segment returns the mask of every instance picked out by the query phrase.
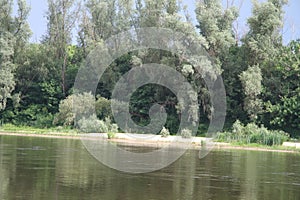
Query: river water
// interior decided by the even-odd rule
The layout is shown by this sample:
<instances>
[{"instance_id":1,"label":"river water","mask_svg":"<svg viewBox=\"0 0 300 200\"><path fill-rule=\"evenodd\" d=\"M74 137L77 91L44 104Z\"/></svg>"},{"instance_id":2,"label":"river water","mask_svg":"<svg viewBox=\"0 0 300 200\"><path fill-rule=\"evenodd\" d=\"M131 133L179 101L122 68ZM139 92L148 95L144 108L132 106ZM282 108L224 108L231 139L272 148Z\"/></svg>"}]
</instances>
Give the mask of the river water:
<instances>
[{"instance_id":1,"label":"river water","mask_svg":"<svg viewBox=\"0 0 300 200\"><path fill-rule=\"evenodd\" d=\"M130 174L116 171L105 166L92 157L85 149L80 140L26 137L6 136L0 136L0 200L7 200L17 199L40 200L44 199L75 200L172 200L188 200L192 199L207 200L257 200L300 200L300 154L271 152L246 151L242 150L215 150L203 159L198 159L198 150L189 150L181 158L171 165L161 170L145 174ZM146 151L136 147L132 147L136 151Z\"/></svg>"}]
</instances>

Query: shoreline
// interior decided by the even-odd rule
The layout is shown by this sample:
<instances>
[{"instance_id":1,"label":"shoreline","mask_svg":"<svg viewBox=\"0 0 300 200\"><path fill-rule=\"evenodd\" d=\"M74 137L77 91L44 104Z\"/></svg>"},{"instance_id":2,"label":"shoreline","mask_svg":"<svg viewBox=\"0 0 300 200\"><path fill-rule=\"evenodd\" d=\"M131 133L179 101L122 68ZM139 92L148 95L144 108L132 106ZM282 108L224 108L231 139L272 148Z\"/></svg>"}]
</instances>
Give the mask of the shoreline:
<instances>
[{"instance_id":1,"label":"shoreline","mask_svg":"<svg viewBox=\"0 0 300 200\"><path fill-rule=\"evenodd\" d=\"M153 138L145 140L138 140L137 136L136 139L129 135L135 135L131 134L118 133L115 138L107 140L107 134L99 134L79 135L81 134L73 135L66 135L69 133L47 133L41 134L37 133L15 132L4 131L0 131L0 136L32 137L49 138L62 139L75 139L79 140L83 138L88 138L92 140L96 140L100 138L112 142L116 143L119 145L125 146L146 147L159 148L171 143L174 141L182 144L186 141L192 142L189 149L200 149L205 145L205 141L209 138L194 137L190 140L183 139L179 136L169 136L168 138L164 138L159 135L149 135ZM286 146L277 146L273 147L265 146L238 145L228 143L214 142L213 150L235 150L258 151L270 152L287 153L300 153L299 149L296 148L297 145L291 146L289 142Z\"/></svg>"}]
</instances>

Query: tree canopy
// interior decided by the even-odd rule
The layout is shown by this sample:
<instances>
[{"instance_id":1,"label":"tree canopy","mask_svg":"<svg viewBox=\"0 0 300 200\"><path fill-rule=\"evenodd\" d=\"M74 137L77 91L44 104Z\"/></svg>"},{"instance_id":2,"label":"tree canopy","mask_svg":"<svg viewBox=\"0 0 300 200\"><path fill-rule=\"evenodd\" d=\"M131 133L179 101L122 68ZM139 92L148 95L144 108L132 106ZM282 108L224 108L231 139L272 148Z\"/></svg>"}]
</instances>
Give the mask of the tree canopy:
<instances>
[{"instance_id":1,"label":"tree canopy","mask_svg":"<svg viewBox=\"0 0 300 200\"><path fill-rule=\"evenodd\" d=\"M68 0L48 0L48 9L46 13L47 30L39 44L29 42L31 32L27 20L30 10L25 0L17 0L17 13L12 14L14 0L0 0L0 122L43 127L49 127L58 125L75 126L71 107L73 98L81 98L96 109L95 115L101 120L113 118L110 110L112 91L119 79L130 70L148 63L164 64L181 73L197 91L195 98L199 98L199 108L190 108L191 119L200 116L199 134L204 133L211 119L215 108L212 105L211 96L203 78L203 71L196 70L201 66L204 72L208 62L199 56L194 56L192 63L183 58L184 48L180 56L164 50L150 48L129 52L113 61L99 81L96 94L74 95L74 83L79 68L88 61L88 55L96 47L110 37L121 32L146 27L168 28L192 37L200 43L214 62L214 71L223 78L226 90L227 102L227 115L225 129L231 127L236 120L246 123L254 123L273 129L285 130L294 136L300 136L299 128L300 102L299 72L300 60L300 40L290 41L289 45L284 45L282 39L282 29L284 17L283 6L287 5L287 0L253 1L252 13L247 22L249 29L243 36L237 36L233 25L239 15L239 11L235 6L224 8L221 0L203 0L197 1L195 12L197 22L192 22L186 7L178 0L88 0L84 1ZM162 106L168 114L165 129L173 133L177 132L180 116L180 109L184 107L174 93L167 88L153 84L148 84L136 90L131 98L130 111L133 120L138 124L145 126L150 123L149 109L155 104ZM72 44L72 38L77 38L77 44ZM71 35L77 29L77 35ZM98 122L93 115L93 121Z\"/></svg>"}]
</instances>

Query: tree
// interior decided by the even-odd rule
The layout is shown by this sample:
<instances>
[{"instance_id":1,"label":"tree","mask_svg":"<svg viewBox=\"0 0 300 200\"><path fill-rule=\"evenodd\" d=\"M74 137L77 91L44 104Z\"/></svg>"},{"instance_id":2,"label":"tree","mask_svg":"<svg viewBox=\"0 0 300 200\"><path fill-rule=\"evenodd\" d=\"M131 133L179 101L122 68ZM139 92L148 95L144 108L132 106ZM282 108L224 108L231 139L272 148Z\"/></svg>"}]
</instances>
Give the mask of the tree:
<instances>
[{"instance_id":1,"label":"tree","mask_svg":"<svg viewBox=\"0 0 300 200\"><path fill-rule=\"evenodd\" d=\"M242 114L241 109L241 94L242 87L238 77L243 70L243 68L240 47L238 47L238 43L235 38L233 23L237 18L239 14L237 8L227 5L227 8L222 8L222 0L201 0L197 2L196 6L197 28L199 29L200 33L206 40L208 44L205 49L214 60L216 65L220 68L226 89L227 101L227 119L235 121L236 116L240 118Z\"/></svg>"},{"instance_id":2,"label":"tree","mask_svg":"<svg viewBox=\"0 0 300 200\"><path fill-rule=\"evenodd\" d=\"M12 17L13 1L11 0L0 0L0 110L5 109L8 98L12 98L14 96L12 94L15 88L16 83L14 75L16 67L18 67L19 62L18 58L20 57L22 50L28 41L29 37L31 33L29 29L28 23L26 22L28 15L30 9L27 6L25 0L17 0L18 8L18 12L15 18Z\"/></svg>"},{"instance_id":3,"label":"tree","mask_svg":"<svg viewBox=\"0 0 300 200\"><path fill-rule=\"evenodd\" d=\"M245 97L244 104L244 108L247 112L249 115L250 120L253 121L257 120L258 115L261 111L262 102L259 98L260 93L261 95L262 89L262 83L261 85L262 79L262 74L260 69L258 65L251 67L250 67L240 75L240 79L242 83L244 91Z\"/></svg>"},{"instance_id":4,"label":"tree","mask_svg":"<svg viewBox=\"0 0 300 200\"><path fill-rule=\"evenodd\" d=\"M7 99L12 97L12 93L15 87L15 83L14 74L15 65L12 62L11 58L13 54L13 47L11 43L13 42L13 36L9 33L5 33L1 32L0 35L0 87L0 110L1 110L5 109L7 101Z\"/></svg>"},{"instance_id":5,"label":"tree","mask_svg":"<svg viewBox=\"0 0 300 200\"><path fill-rule=\"evenodd\" d=\"M269 0L265 2L260 3L256 0L253 1L254 6L252 11L253 15L248 19L249 31L246 35L242 40L246 49L248 65L252 66L258 64L268 61L272 61L276 56L280 47L282 46L282 37L280 31L283 25L283 13L284 15L283 7L287 2L287 0Z\"/></svg>"},{"instance_id":6,"label":"tree","mask_svg":"<svg viewBox=\"0 0 300 200\"><path fill-rule=\"evenodd\" d=\"M133 0L87 0L84 8L82 12L80 25L79 38L79 44L83 47L86 54L87 55L90 50L98 44L121 31L127 30L132 27L133 12Z\"/></svg>"},{"instance_id":7,"label":"tree","mask_svg":"<svg viewBox=\"0 0 300 200\"><path fill-rule=\"evenodd\" d=\"M24 54L24 50L28 44L28 41L32 33L31 32L29 25L27 21L30 11L30 7L26 5L26 0L18 0L17 3L18 6L17 15L14 19L14 33L13 33L15 38L14 55L14 62L16 62L18 66L19 65L23 63L22 56Z\"/></svg>"},{"instance_id":8,"label":"tree","mask_svg":"<svg viewBox=\"0 0 300 200\"><path fill-rule=\"evenodd\" d=\"M264 93L260 95L263 87L268 88L272 85L270 75L274 67L274 61L279 54L282 44L282 38L280 31L283 25L283 13L284 15L283 7L287 2L287 0L270 0L261 3L256 0L253 0L253 6L252 15L248 20L249 30L242 40L243 43L240 51L244 54L244 61L242 64L246 69L240 76L245 94L244 107L252 121L256 120L257 116L261 109L261 103L260 96L264 97Z\"/></svg>"},{"instance_id":9,"label":"tree","mask_svg":"<svg viewBox=\"0 0 300 200\"><path fill-rule=\"evenodd\" d=\"M61 101L59 107L59 111L55 117L53 123L56 125L72 126L76 125L75 122L77 122L84 117L90 117L94 110L95 106L95 97L90 93L85 93L81 94L76 94L68 96L67 98Z\"/></svg>"},{"instance_id":10,"label":"tree","mask_svg":"<svg viewBox=\"0 0 300 200\"><path fill-rule=\"evenodd\" d=\"M60 70L61 88L63 96L66 96L67 91L66 86L66 76L68 56L68 47L72 41L72 32L75 26L78 15L79 9L78 5L75 0L48 0L48 10L47 14L48 26L48 32L43 42L48 45L49 48L52 52L57 66L60 67Z\"/></svg>"},{"instance_id":11,"label":"tree","mask_svg":"<svg viewBox=\"0 0 300 200\"><path fill-rule=\"evenodd\" d=\"M198 24L196 27L200 29L200 34L206 39L209 44L207 49L211 56L215 57L220 60L218 61L223 63L224 59L228 55L230 47L235 45L236 41L233 32L233 22L237 19L238 15L237 9L234 7L232 7L225 9L222 8L222 2L219 0L202 0L197 3L196 12Z\"/></svg>"},{"instance_id":12,"label":"tree","mask_svg":"<svg viewBox=\"0 0 300 200\"><path fill-rule=\"evenodd\" d=\"M300 112L299 108L300 98L300 85L299 81L300 67L300 39L295 41L291 41L290 44L282 48L280 52L280 56L275 60L276 64L272 73L269 77L272 77L272 82L266 90L265 99L267 111L265 118L264 123L276 128L279 128L289 132L294 136L299 135L299 120Z\"/></svg>"}]
</instances>

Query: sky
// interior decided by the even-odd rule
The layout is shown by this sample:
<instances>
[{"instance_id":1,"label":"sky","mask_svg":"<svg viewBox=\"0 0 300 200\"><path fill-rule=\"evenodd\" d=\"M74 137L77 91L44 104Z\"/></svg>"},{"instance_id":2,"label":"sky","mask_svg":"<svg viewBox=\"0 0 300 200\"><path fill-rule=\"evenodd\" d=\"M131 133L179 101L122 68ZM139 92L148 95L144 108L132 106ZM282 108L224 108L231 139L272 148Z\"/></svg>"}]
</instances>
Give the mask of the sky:
<instances>
[{"instance_id":1,"label":"sky","mask_svg":"<svg viewBox=\"0 0 300 200\"><path fill-rule=\"evenodd\" d=\"M47 9L47 0L27 0L27 1L31 8L31 12L28 20L33 34L31 38L31 42L39 42L44 34L46 33L47 26L47 22L45 17ZM284 43L287 44L291 40L300 38L300 0L289 0L288 6L285 6L284 29L283 27ZM239 27L239 31L242 35L247 32L247 24L246 26L247 18L251 15L252 5L251 0L229 0L229 2L234 1L238 8L242 3L240 12L240 16L238 20ZM183 4L188 5L191 17L196 21L194 12L193 12L195 8L196 0L182 0ZM223 0L223 5L226 6L227 0Z\"/></svg>"}]
</instances>

